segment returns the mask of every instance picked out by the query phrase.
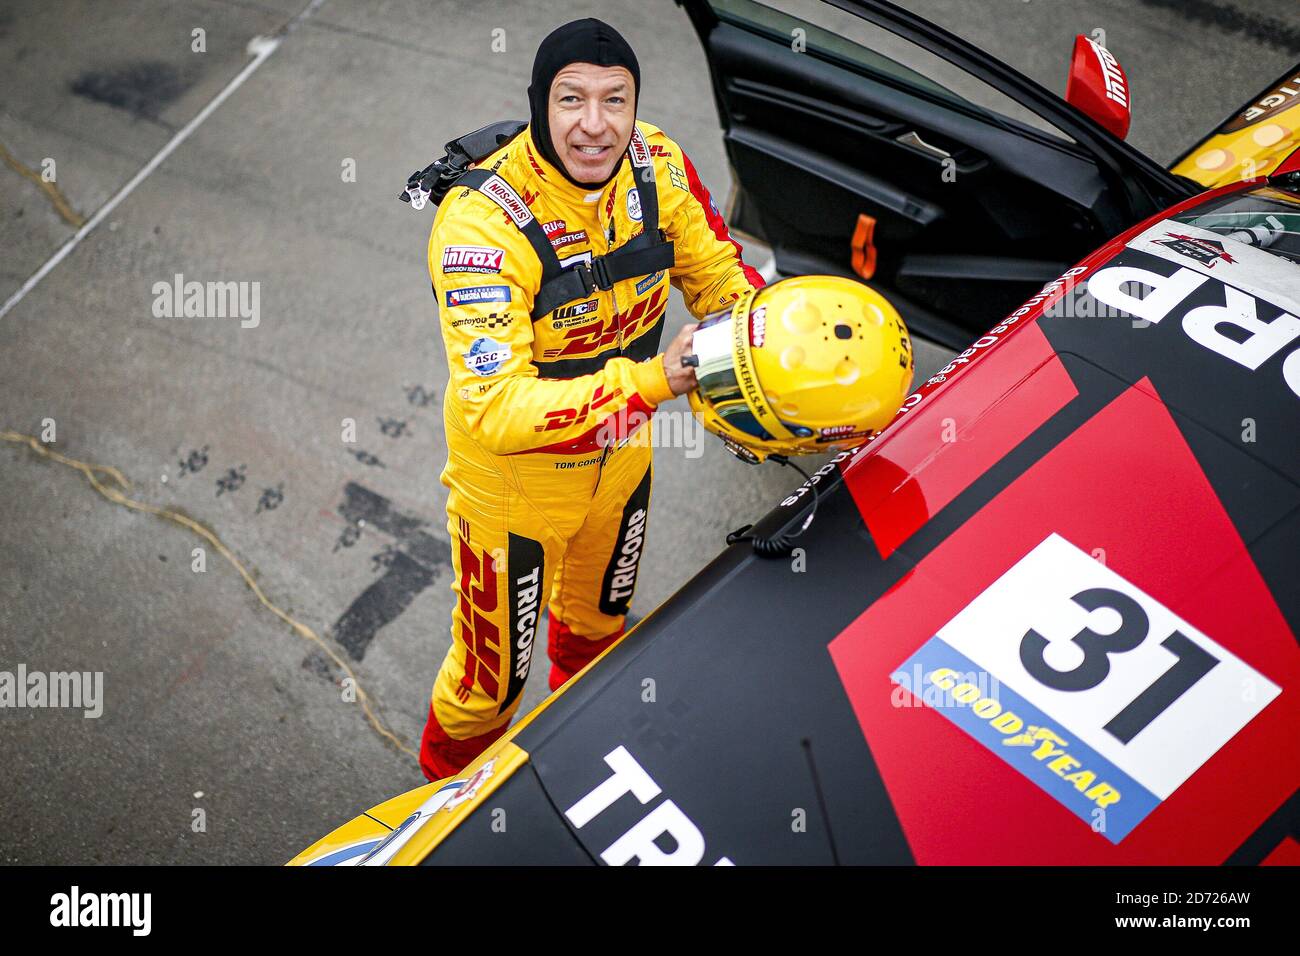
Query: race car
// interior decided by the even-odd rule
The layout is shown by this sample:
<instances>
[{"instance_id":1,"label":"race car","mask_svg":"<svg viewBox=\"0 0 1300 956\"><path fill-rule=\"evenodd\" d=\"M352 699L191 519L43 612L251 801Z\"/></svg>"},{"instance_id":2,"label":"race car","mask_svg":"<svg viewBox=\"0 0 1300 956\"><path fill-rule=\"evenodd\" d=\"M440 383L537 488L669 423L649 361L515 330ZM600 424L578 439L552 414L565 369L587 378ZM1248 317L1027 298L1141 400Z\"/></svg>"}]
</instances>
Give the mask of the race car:
<instances>
[{"instance_id":1,"label":"race car","mask_svg":"<svg viewBox=\"0 0 1300 956\"><path fill-rule=\"evenodd\" d=\"M1173 175L1127 146L1128 86L1114 57L1085 37L1076 46L1067 102L938 28L883 2L837 3L889 38L864 47L746 0L682 0L704 44L735 179L734 217L774 248L778 272L855 274L892 298L915 333L960 348L872 442L836 455L751 529L759 537L798 532L815 505L816 520L776 559L739 540L454 779L427 785L371 809L302 852L293 864L1300 864L1300 703L1300 577L1300 150L1258 141L1256 176L1218 184L1223 171L1189 157ZM988 87L1034 122L996 112L897 61L901 44L911 44ZM791 30L805 30L806 48L791 50Z\"/></svg>"}]
</instances>

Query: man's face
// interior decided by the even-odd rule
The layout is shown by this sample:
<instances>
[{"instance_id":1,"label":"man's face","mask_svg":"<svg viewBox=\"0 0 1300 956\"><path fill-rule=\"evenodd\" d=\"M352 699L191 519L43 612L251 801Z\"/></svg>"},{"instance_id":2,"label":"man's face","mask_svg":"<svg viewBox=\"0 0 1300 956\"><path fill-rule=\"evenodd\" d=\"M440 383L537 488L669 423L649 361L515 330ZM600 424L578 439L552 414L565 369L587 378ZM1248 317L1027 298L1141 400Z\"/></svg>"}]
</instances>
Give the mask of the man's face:
<instances>
[{"instance_id":1,"label":"man's face","mask_svg":"<svg viewBox=\"0 0 1300 956\"><path fill-rule=\"evenodd\" d=\"M598 183L609 178L628 146L634 125L635 111L635 91L631 72L620 66L604 67L586 63L573 63L562 69L553 80L549 96L548 117L554 150L574 180L581 183Z\"/></svg>"}]
</instances>

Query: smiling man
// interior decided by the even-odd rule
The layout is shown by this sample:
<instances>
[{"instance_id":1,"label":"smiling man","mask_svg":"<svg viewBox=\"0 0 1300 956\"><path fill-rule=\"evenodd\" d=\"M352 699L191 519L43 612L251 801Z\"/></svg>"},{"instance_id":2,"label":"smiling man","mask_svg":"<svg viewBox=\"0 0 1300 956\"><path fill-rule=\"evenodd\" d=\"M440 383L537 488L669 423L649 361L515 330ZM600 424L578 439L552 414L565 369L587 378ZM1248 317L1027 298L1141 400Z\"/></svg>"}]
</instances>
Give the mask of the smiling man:
<instances>
[{"instance_id":1,"label":"smiling man","mask_svg":"<svg viewBox=\"0 0 1300 956\"><path fill-rule=\"evenodd\" d=\"M584 19L561 26L541 43L533 66L528 127L460 179L439 209L429 244L429 264L451 376L443 408L449 457L444 472L456 594L451 647L435 680L420 765L431 780L453 775L504 732L518 706L546 609L551 688L556 689L622 635L644 547L651 486L651 450L647 442L627 440L662 403L695 387L695 372L681 362L690 349L690 324L659 353L670 282L697 319L722 308L763 280L743 260L712 200L680 147L656 127L636 119L641 80L637 58L621 34L600 20Z\"/></svg>"}]
</instances>

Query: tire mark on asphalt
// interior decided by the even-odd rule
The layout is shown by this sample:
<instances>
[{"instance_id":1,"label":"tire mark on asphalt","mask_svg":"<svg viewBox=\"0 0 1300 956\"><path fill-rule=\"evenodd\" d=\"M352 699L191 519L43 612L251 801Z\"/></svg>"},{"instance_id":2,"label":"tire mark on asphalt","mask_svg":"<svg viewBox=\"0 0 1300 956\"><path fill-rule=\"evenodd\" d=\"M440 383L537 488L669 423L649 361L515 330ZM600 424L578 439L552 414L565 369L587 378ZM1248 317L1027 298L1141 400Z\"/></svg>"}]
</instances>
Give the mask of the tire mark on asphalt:
<instances>
[{"instance_id":1,"label":"tire mark on asphalt","mask_svg":"<svg viewBox=\"0 0 1300 956\"><path fill-rule=\"evenodd\" d=\"M1219 5L1209 0L1138 0L1145 6L1174 12L1184 19L1198 24L1210 26L1227 33L1241 33L1258 42L1292 53L1300 53L1300 25L1294 25L1271 16L1251 13L1232 7Z\"/></svg>"},{"instance_id":2,"label":"tire mark on asphalt","mask_svg":"<svg viewBox=\"0 0 1300 956\"><path fill-rule=\"evenodd\" d=\"M193 68L183 70L163 61L147 60L127 63L108 69L83 71L69 86L70 92L80 97L126 111L137 118L153 122L175 133L175 126L161 119L161 113L194 85L197 75Z\"/></svg>"},{"instance_id":3,"label":"tire mark on asphalt","mask_svg":"<svg viewBox=\"0 0 1300 956\"><path fill-rule=\"evenodd\" d=\"M311 0L304 8L269 37L259 36L251 39L246 50L253 58L211 100L164 145L162 149L102 206L31 276L0 307L0 320L17 306L36 285L61 262L188 138L231 95L250 77L294 30L319 7L325 0Z\"/></svg>"},{"instance_id":4,"label":"tire mark on asphalt","mask_svg":"<svg viewBox=\"0 0 1300 956\"><path fill-rule=\"evenodd\" d=\"M96 492L108 500L132 510L150 514L182 526L202 538L233 566L261 604L288 625L295 633L316 645L318 652L349 678L367 721L378 734L411 758L418 759L417 753L385 725L377 711L378 705L361 686L355 674L346 662L309 626L297 620L270 600L244 564L212 529L175 509L161 507L129 497L126 492L131 491L131 483L117 468L94 464L67 457L49 447L33 436L0 429L0 440L27 446L34 453L79 471Z\"/></svg>"},{"instance_id":5,"label":"tire mark on asphalt","mask_svg":"<svg viewBox=\"0 0 1300 956\"><path fill-rule=\"evenodd\" d=\"M385 574L365 589L345 610L333 627L332 636L357 662L362 659L379 630L397 618L423 590L432 584L440 571L450 568L450 542L427 531L430 524L427 519L401 510L385 497L354 482L349 482L344 489L344 500L338 507L339 514L353 527L373 527L397 540L400 546L387 558Z\"/></svg>"}]
</instances>

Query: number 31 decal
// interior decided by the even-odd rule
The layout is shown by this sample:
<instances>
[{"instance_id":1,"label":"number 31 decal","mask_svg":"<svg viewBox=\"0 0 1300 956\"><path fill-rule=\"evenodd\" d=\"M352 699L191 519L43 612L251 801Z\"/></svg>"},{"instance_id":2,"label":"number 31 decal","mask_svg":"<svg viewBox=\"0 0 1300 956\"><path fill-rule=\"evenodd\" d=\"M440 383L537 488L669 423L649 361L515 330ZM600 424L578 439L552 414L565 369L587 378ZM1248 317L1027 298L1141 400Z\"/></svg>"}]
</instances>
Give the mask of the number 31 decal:
<instances>
[{"instance_id":1,"label":"number 31 decal","mask_svg":"<svg viewBox=\"0 0 1300 956\"><path fill-rule=\"evenodd\" d=\"M1106 587L1095 587L1080 591L1070 598L1088 612L1104 608L1115 611L1120 617L1120 627L1107 635L1084 627L1071 640L1083 653L1083 660L1072 669L1063 671L1052 667L1044 658L1049 641L1032 628L1025 633L1019 648L1020 661L1031 676L1049 688L1062 691L1085 691L1100 685L1111 672L1111 656L1134 650L1149 637L1149 617L1139 602L1121 591ZM1107 723L1102 728L1125 745L1219 663L1218 659L1175 628L1160 644L1175 657L1174 663Z\"/></svg>"},{"instance_id":2,"label":"number 31 decal","mask_svg":"<svg viewBox=\"0 0 1300 956\"><path fill-rule=\"evenodd\" d=\"M1226 632L1212 637L1139 586L1058 534L1050 534L936 632L939 639L1041 712L1061 737L1086 744L1162 800L1210 758L1280 693L1280 688L1218 640L1241 638ZM1168 597L1182 600L1176 588L1161 588ZM1139 562L1129 572L1143 571Z\"/></svg>"}]
</instances>

